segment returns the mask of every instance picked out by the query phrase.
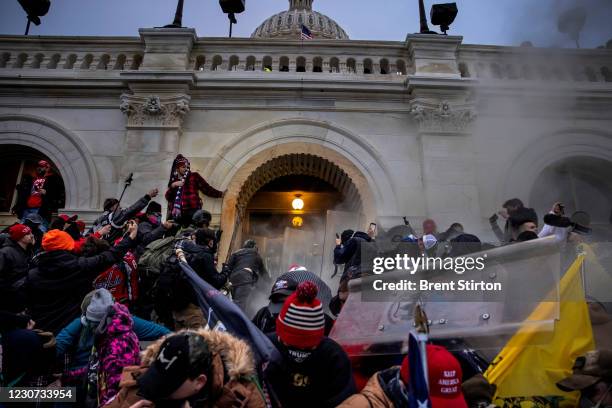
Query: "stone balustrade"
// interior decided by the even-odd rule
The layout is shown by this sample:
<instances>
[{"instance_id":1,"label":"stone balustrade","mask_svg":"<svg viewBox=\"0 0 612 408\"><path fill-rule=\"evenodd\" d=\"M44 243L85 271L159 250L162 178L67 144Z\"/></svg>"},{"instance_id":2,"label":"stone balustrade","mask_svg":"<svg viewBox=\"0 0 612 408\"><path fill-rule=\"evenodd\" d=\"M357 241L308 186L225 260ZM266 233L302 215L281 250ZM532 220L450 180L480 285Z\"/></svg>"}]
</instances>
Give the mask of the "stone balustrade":
<instances>
[{"instance_id":1,"label":"stone balustrade","mask_svg":"<svg viewBox=\"0 0 612 408\"><path fill-rule=\"evenodd\" d=\"M316 73L336 75L352 75L384 79L401 78L415 73L414 63L409 51L410 35L406 42L338 40L319 40L311 41L209 38L198 38L190 52L186 69L216 75L221 73L240 72L244 75L250 72L299 73ZM457 64L461 77L483 80L532 80L586 82L612 82L612 52L609 48L580 50L525 47L511 47L468 45L459 45L457 53ZM140 70L145 54L145 47L142 40L137 38L65 37L38 37L4 36L0 38L0 70L46 70L115 71Z\"/></svg>"},{"instance_id":2,"label":"stone balustrade","mask_svg":"<svg viewBox=\"0 0 612 408\"><path fill-rule=\"evenodd\" d=\"M607 48L589 49L566 49L523 47L509 47L462 45L458 57L458 66L462 77L489 80L555 81L578 82L612 82L612 49Z\"/></svg>"}]
</instances>

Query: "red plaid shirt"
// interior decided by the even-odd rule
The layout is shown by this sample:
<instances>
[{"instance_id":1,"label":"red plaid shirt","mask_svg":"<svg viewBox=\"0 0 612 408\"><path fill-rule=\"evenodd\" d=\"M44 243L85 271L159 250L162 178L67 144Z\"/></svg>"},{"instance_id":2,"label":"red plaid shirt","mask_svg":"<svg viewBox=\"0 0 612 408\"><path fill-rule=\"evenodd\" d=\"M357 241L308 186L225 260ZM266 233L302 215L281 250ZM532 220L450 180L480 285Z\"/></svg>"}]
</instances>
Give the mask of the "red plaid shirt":
<instances>
[{"instance_id":1,"label":"red plaid shirt","mask_svg":"<svg viewBox=\"0 0 612 408\"><path fill-rule=\"evenodd\" d=\"M212 187L196 172L190 172L186 181L182 188L181 198L182 202L181 211L202 209L202 201L199 195L200 192L209 197L218 198L222 197L222 192ZM177 188L169 188L166 193L165 197L169 204L169 208L172 208L175 198L176 198Z\"/></svg>"}]
</instances>

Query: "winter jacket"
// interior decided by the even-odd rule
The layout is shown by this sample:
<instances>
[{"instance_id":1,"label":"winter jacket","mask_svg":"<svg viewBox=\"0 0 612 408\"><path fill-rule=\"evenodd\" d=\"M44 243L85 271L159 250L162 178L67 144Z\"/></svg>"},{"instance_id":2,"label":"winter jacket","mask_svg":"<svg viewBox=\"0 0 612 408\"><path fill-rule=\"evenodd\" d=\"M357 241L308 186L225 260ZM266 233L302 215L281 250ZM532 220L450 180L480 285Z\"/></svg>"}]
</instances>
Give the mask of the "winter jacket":
<instances>
[{"instance_id":1,"label":"winter jacket","mask_svg":"<svg viewBox=\"0 0 612 408\"><path fill-rule=\"evenodd\" d=\"M101 334L97 334L96 347L99 354L98 379L98 406L106 404L118 391L122 372L124 367L136 365L140 364L139 349L139 344L137 336L133 330L133 320L127 308L119 303L115 303L112 308L112 312L107 318L107 326L105 332Z\"/></svg>"},{"instance_id":2,"label":"winter jacket","mask_svg":"<svg viewBox=\"0 0 612 408\"><path fill-rule=\"evenodd\" d=\"M267 335L283 357L281 362L270 362L264 373L267 382L283 407L299 408L306 407L335 407L356 392L350 361L343 349L332 339L325 337L317 347L309 353L302 351L291 350L279 341L278 336L274 333ZM304 361L298 362L293 356L297 353L307 353L297 358Z\"/></svg>"},{"instance_id":3,"label":"winter jacket","mask_svg":"<svg viewBox=\"0 0 612 408\"><path fill-rule=\"evenodd\" d=\"M248 268L253 275L254 280L263 276L268 276L262 259L256 248L242 248L231 255L228 261L227 266L231 272L230 279L234 273ZM231 283L234 283L233 279Z\"/></svg>"},{"instance_id":4,"label":"winter jacket","mask_svg":"<svg viewBox=\"0 0 612 408\"><path fill-rule=\"evenodd\" d=\"M216 289L220 289L226 283L227 279L226 275L218 272L215 267L214 260L214 255L209 247L199 245L192 241L187 240L183 242L182 246L187 260L189 264L199 276Z\"/></svg>"},{"instance_id":5,"label":"winter jacket","mask_svg":"<svg viewBox=\"0 0 612 408\"><path fill-rule=\"evenodd\" d=\"M110 291L116 301L123 304L132 305L138 299L139 293L139 283L136 258L129 250L121 261L115 264L94 279L93 286L95 289L104 288Z\"/></svg>"},{"instance_id":6,"label":"winter jacket","mask_svg":"<svg viewBox=\"0 0 612 408\"><path fill-rule=\"evenodd\" d=\"M69 370L81 368L86 366L94 343L93 330L88 338L81 339L82 331L84 327L81 318L76 318L70 324L63 328L56 337L56 354L58 358L62 358L67 355L70 355L70 363ZM171 332L165 327L132 315L133 323L133 330L139 341L153 341Z\"/></svg>"},{"instance_id":7,"label":"winter jacket","mask_svg":"<svg viewBox=\"0 0 612 408\"><path fill-rule=\"evenodd\" d=\"M4 244L0 249L0 288L5 288L18 286L23 283L27 275L29 267L29 254L16 242L11 239L7 239Z\"/></svg>"},{"instance_id":8,"label":"winter jacket","mask_svg":"<svg viewBox=\"0 0 612 408\"><path fill-rule=\"evenodd\" d=\"M51 220L53 211L54 213L60 208L64 206L65 199L64 188L62 177L51 172L45 176L45 181L44 188L47 193L42 196L42 205L39 210L38 214L48 222Z\"/></svg>"},{"instance_id":9,"label":"winter jacket","mask_svg":"<svg viewBox=\"0 0 612 408\"><path fill-rule=\"evenodd\" d=\"M182 202L181 211L184 213L193 210L197 210L202 208L202 201L199 195L200 192L209 197L218 198L222 197L223 193L209 185L203 177L197 172L190 172L187 177L181 191L181 198ZM168 202L168 208L172 210L175 201L178 187L170 187L166 192L165 197Z\"/></svg>"},{"instance_id":10,"label":"winter jacket","mask_svg":"<svg viewBox=\"0 0 612 408\"><path fill-rule=\"evenodd\" d=\"M151 199L151 197L147 194L142 197L134 204L127 208L121 208L114 212L106 211L99 217L94 221L93 226L102 226L110 223L115 226L122 226L126 222L131 219L135 217L137 213L143 210L148 204Z\"/></svg>"},{"instance_id":11,"label":"winter jacket","mask_svg":"<svg viewBox=\"0 0 612 408\"><path fill-rule=\"evenodd\" d=\"M367 242L372 242L371 237L366 233L357 230L353 235L353 237L348 240L345 245L337 245L334 250L334 257L333 264L343 264L345 265L341 280L357 278L361 275L361 244Z\"/></svg>"},{"instance_id":12,"label":"winter jacket","mask_svg":"<svg viewBox=\"0 0 612 408\"><path fill-rule=\"evenodd\" d=\"M54 251L42 253L37 260L37 265L29 271L25 286L25 292L27 296L33 320L37 322L37 327L57 334L64 327L81 314L80 305L84 296L91 290L93 278L120 260L133 245L134 241L127 236L115 247L98 255L90 257L80 257L68 251Z\"/></svg>"},{"instance_id":13,"label":"winter jacket","mask_svg":"<svg viewBox=\"0 0 612 408\"><path fill-rule=\"evenodd\" d=\"M163 238L164 234L166 230L163 226L154 224L149 221L144 221L139 223L138 228L137 239L138 245L135 252L136 257L139 258L143 254L145 249L148 244L156 240Z\"/></svg>"},{"instance_id":14,"label":"winter jacket","mask_svg":"<svg viewBox=\"0 0 612 408\"><path fill-rule=\"evenodd\" d=\"M247 343L234 337L228 333L216 331L199 330L196 332L205 339L213 355L211 371L207 377L210 384L210 397L208 401L198 400L197 396L189 400L191 407L196 408L204 407L209 408L231 408L235 407L250 408L264 408L266 404L257 380L254 359L251 351ZM120 390L116 397L110 401L107 407L112 408L127 408L143 398L138 395L138 388L137 379L147 371L147 367L153 362L158 354L162 341L161 339L147 348L144 352L141 367L125 367L121 379Z\"/></svg>"},{"instance_id":15,"label":"winter jacket","mask_svg":"<svg viewBox=\"0 0 612 408\"><path fill-rule=\"evenodd\" d=\"M375 372L361 392L350 397L337 407L339 408L396 408L408 406L408 393L404 385L401 381L399 373L399 367L393 367L376 373Z\"/></svg>"}]
</instances>

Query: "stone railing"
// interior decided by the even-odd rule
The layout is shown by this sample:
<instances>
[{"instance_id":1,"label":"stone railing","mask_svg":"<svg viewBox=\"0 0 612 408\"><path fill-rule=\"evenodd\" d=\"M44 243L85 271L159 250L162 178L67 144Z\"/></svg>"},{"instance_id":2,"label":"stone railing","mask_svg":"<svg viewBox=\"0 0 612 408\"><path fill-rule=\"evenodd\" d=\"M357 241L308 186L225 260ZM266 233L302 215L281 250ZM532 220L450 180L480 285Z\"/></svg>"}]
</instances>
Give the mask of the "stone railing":
<instances>
[{"instance_id":1,"label":"stone railing","mask_svg":"<svg viewBox=\"0 0 612 408\"><path fill-rule=\"evenodd\" d=\"M242 72L244 76L251 72L297 73L342 75L385 80L395 78L404 80L407 75L415 74L414 57L407 42L343 40L315 40L311 41L271 40L244 38L197 38L187 55L185 70L209 74L213 77L222 73ZM523 80L589 82L612 82L612 49L564 49L470 45L459 45L454 58L461 77L483 80ZM140 69L145 55L145 46L143 38L131 37L40 37L2 36L0 40L0 70L56 70L107 71L113 72ZM417 37L421 45L430 41L425 37Z\"/></svg>"},{"instance_id":2,"label":"stone railing","mask_svg":"<svg viewBox=\"0 0 612 408\"><path fill-rule=\"evenodd\" d=\"M87 71L126 70L139 70L144 54L144 47L138 38L129 39L117 38L81 37L35 37L8 36L0 38L0 69L29 69L52 70L83 70Z\"/></svg>"},{"instance_id":3,"label":"stone railing","mask_svg":"<svg viewBox=\"0 0 612 408\"><path fill-rule=\"evenodd\" d=\"M195 71L213 72L250 71L343 74L382 76L404 76L411 73L411 66L406 47L402 42L338 41L333 40L305 41L246 39L200 39L195 45L191 55L190 64Z\"/></svg>"},{"instance_id":4,"label":"stone railing","mask_svg":"<svg viewBox=\"0 0 612 408\"><path fill-rule=\"evenodd\" d=\"M558 81L579 82L612 82L612 49L607 48L591 49L570 49L548 48L483 46L475 45L461 45L458 57L458 66L462 77L486 80Z\"/></svg>"}]
</instances>

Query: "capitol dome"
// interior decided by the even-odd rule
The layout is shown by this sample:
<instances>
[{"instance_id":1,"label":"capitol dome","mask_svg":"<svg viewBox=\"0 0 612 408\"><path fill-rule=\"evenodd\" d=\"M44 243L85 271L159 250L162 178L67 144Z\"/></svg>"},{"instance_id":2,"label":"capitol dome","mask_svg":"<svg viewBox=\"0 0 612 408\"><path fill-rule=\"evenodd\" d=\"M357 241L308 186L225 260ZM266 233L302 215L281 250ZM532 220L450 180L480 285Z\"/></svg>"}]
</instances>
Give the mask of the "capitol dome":
<instances>
[{"instance_id":1,"label":"capitol dome","mask_svg":"<svg viewBox=\"0 0 612 408\"><path fill-rule=\"evenodd\" d=\"M313 0L289 0L289 10L278 13L268 18L252 33L251 38L301 39L301 28L303 23L310 30L314 39L336 39L345 40L349 39L345 31L332 19L322 14L312 10L312 4Z\"/></svg>"}]
</instances>

